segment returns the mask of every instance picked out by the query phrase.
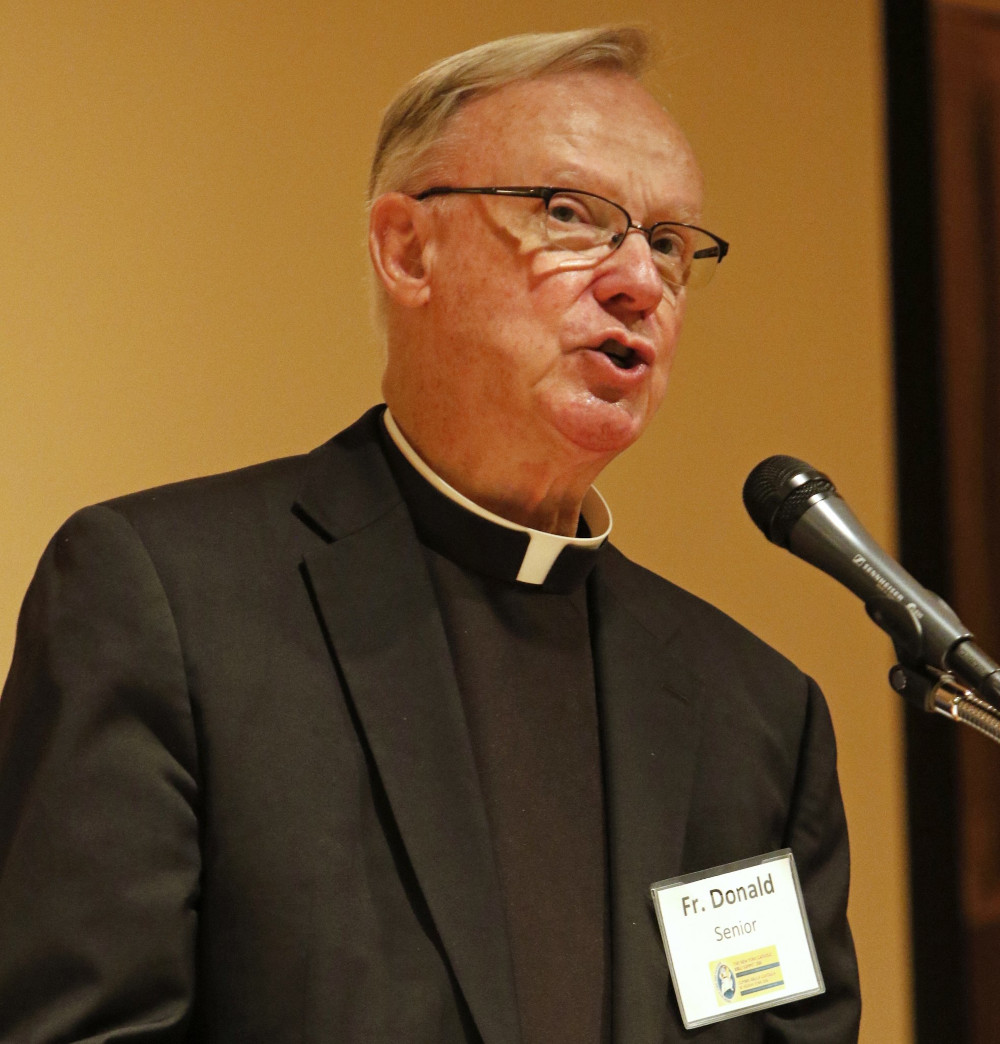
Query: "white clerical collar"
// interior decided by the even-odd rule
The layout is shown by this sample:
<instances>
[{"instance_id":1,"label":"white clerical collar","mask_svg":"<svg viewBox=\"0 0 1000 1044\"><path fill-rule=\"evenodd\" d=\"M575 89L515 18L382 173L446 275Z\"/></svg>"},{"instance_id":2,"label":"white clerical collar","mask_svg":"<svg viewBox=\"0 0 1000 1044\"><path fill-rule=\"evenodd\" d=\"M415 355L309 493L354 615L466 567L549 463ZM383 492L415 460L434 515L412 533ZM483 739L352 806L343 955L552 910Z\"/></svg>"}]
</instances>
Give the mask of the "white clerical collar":
<instances>
[{"instance_id":1,"label":"white clerical collar","mask_svg":"<svg viewBox=\"0 0 1000 1044\"><path fill-rule=\"evenodd\" d=\"M584 498L581 508L581 514L590 532L598 534L590 537L563 536L527 527L490 512L455 489L432 470L407 441L387 408L383 415L385 426L393 442L411 465L428 483L461 507L496 525L528 535L529 541L516 578L520 582L539 585L544 583L561 552L568 547L590 550L598 549L609 536L612 526L612 517L608 505L595 487L591 486Z\"/></svg>"}]
</instances>

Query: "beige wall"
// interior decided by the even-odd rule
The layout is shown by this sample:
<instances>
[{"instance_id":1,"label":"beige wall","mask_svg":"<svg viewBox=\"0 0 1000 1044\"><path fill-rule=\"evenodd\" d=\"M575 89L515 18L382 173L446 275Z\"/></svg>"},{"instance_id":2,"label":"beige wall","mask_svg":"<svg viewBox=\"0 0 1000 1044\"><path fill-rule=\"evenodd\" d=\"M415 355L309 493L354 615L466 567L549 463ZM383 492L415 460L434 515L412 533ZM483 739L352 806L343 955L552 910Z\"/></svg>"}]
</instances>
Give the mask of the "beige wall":
<instances>
[{"instance_id":1,"label":"beige wall","mask_svg":"<svg viewBox=\"0 0 1000 1044\"><path fill-rule=\"evenodd\" d=\"M734 241L731 260L693 307L666 408L646 440L612 468L601 485L616 511L618 542L633 556L720 604L799 662L825 686L836 721L854 854L852 913L867 994L863 1041L910 1039L899 715L885 679L890 649L856 602L831 581L764 542L742 513L739 488L752 464L775 451L797 454L829 471L876 536L891 544L893 517L878 0L804 4L797 0L651 0L467 3L214 1L0 0L0 260L0 407L4 450L0 464L0 670L9 660L17 605L48 535L73 508L120 492L312 447L378 397L378 354L368 327L361 195L377 115L402 80L443 54L507 33L639 18L658 30L666 52L655 82L694 140L710 179L706 223Z\"/></svg>"}]
</instances>

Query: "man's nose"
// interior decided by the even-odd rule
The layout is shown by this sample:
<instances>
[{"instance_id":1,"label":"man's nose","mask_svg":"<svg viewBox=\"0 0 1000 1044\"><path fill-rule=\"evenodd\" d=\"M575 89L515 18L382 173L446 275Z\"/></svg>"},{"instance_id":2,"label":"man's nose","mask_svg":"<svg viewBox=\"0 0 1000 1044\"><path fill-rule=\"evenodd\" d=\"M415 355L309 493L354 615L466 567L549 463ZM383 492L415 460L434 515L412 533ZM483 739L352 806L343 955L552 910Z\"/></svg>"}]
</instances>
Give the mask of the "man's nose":
<instances>
[{"instance_id":1,"label":"man's nose","mask_svg":"<svg viewBox=\"0 0 1000 1044\"><path fill-rule=\"evenodd\" d=\"M626 312L646 315L655 310L668 290L653 259L651 248L643 231L636 228L630 228L623 241L613 253L601 263L602 274L597 287L597 297L609 310L620 309Z\"/></svg>"}]
</instances>

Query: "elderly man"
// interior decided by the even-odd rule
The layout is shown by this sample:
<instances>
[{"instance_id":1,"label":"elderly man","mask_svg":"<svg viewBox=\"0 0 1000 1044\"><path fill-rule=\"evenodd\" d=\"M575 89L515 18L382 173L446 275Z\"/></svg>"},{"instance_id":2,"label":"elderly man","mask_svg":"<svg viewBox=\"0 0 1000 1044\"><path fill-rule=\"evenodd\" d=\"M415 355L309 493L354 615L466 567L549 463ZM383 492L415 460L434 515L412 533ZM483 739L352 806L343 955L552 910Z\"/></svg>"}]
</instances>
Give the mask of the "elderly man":
<instances>
[{"instance_id":1,"label":"elderly man","mask_svg":"<svg viewBox=\"0 0 1000 1044\"><path fill-rule=\"evenodd\" d=\"M849 1041L857 1035L857 973L846 919L847 849L829 717L820 693L789 664L718 612L629 562L606 543L611 517L591 484L604 465L639 436L661 402L690 287L718 266L726 243L700 228L702 177L684 135L636 80L647 45L638 31L614 29L507 39L446 60L413 81L387 113L373 166L370 241L387 344L385 403L310 455L123 498L76 514L47 549L24 606L13 667L0 707L0 1037L5 1041L484 1042ZM826 993L685 1032L649 894L653 882L784 848L794 851Z\"/></svg>"}]
</instances>

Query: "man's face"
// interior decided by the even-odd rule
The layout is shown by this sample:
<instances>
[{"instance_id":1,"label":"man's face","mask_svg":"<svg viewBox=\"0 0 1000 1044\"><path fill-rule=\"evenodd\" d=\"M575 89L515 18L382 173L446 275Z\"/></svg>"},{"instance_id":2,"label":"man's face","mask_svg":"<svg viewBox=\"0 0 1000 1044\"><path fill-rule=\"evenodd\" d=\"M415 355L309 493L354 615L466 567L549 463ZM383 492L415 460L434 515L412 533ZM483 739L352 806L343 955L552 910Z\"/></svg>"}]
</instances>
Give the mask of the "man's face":
<instances>
[{"instance_id":1,"label":"man's face","mask_svg":"<svg viewBox=\"0 0 1000 1044\"><path fill-rule=\"evenodd\" d=\"M620 248L593 266L568 265L566 256L542 247L533 231L540 204L531 199L452 195L424 201L432 231L425 257L429 291L419 352L391 351L385 384L387 399L428 460L461 451L473 464L498 452L556 462L565 467L596 471L639 436L662 400L685 306L685 292L664 286L642 234L630 233ZM560 74L509 85L468 104L454 119L441 152L442 183L454 186L557 186L597 193L623 205L635 221L647 226L659 220L698 221L702 200L701 177L690 147L677 127L638 83L623 74L595 71Z\"/></svg>"}]
</instances>

